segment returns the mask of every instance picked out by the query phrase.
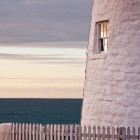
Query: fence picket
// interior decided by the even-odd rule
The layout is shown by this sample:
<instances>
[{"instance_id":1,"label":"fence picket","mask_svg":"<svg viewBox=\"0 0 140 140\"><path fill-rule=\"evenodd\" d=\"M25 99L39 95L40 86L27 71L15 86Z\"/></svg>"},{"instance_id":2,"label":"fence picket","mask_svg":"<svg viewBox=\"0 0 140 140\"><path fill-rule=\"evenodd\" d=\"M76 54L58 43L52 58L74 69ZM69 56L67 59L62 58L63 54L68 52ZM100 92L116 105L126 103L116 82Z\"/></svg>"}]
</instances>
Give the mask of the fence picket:
<instances>
[{"instance_id":1,"label":"fence picket","mask_svg":"<svg viewBox=\"0 0 140 140\"><path fill-rule=\"evenodd\" d=\"M61 140L61 128L59 124L58 126L58 131L57 140Z\"/></svg>"},{"instance_id":2,"label":"fence picket","mask_svg":"<svg viewBox=\"0 0 140 140\"><path fill-rule=\"evenodd\" d=\"M130 137L130 127L128 127L127 130L127 140L128 140L132 139Z\"/></svg>"},{"instance_id":3,"label":"fence picket","mask_svg":"<svg viewBox=\"0 0 140 140\"><path fill-rule=\"evenodd\" d=\"M100 133L101 135L100 131L100 127L98 127L98 134L97 134L98 136L98 140L101 140Z\"/></svg>"},{"instance_id":4,"label":"fence picket","mask_svg":"<svg viewBox=\"0 0 140 140\"><path fill-rule=\"evenodd\" d=\"M62 140L64 140L64 137L65 127L66 126L62 125L62 133L61 134Z\"/></svg>"},{"instance_id":5,"label":"fence picket","mask_svg":"<svg viewBox=\"0 0 140 140\"><path fill-rule=\"evenodd\" d=\"M110 127L108 125L107 130L107 140L110 140ZM118 140L119 140L119 139L118 138Z\"/></svg>"},{"instance_id":6,"label":"fence picket","mask_svg":"<svg viewBox=\"0 0 140 140\"><path fill-rule=\"evenodd\" d=\"M78 127L75 123L75 137L74 135L75 139L76 140L78 139L78 134L77 136L78 132Z\"/></svg>"},{"instance_id":7,"label":"fence picket","mask_svg":"<svg viewBox=\"0 0 140 140\"><path fill-rule=\"evenodd\" d=\"M21 122L19 125L19 140L21 140Z\"/></svg>"},{"instance_id":8,"label":"fence picket","mask_svg":"<svg viewBox=\"0 0 140 140\"><path fill-rule=\"evenodd\" d=\"M50 140L53 140L53 125L51 123L51 127L50 136Z\"/></svg>"},{"instance_id":9,"label":"fence picket","mask_svg":"<svg viewBox=\"0 0 140 140\"><path fill-rule=\"evenodd\" d=\"M45 126L43 124L42 131L42 139L45 140Z\"/></svg>"},{"instance_id":10,"label":"fence picket","mask_svg":"<svg viewBox=\"0 0 140 140\"><path fill-rule=\"evenodd\" d=\"M87 140L86 133L87 135L87 128L88 127L84 126L84 140Z\"/></svg>"},{"instance_id":11,"label":"fence picket","mask_svg":"<svg viewBox=\"0 0 140 140\"><path fill-rule=\"evenodd\" d=\"M91 126L88 126L88 140L91 140Z\"/></svg>"},{"instance_id":12,"label":"fence picket","mask_svg":"<svg viewBox=\"0 0 140 140\"><path fill-rule=\"evenodd\" d=\"M133 126L133 140L135 140L136 139L135 134L135 128Z\"/></svg>"},{"instance_id":13,"label":"fence picket","mask_svg":"<svg viewBox=\"0 0 140 140\"><path fill-rule=\"evenodd\" d=\"M73 140L73 129L74 129L72 124L71 126L70 124L70 140Z\"/></svg>"},{"instance_id":14,"label":"fence picket","mask_svg":"<svg viewBox=\"0 0 140 140\"><path fill-rule=\"evenodd\" d=\"M79 140L82 140L82 127L80 125L78 128L79 138Z\"/></svg>"},{"instance_id":15,"label":"fence picket","mask_svg":"<svg viewBox=\"0 0 140 140\"><path fill-rule=\"evenodd\" d=\"M56 140L57 130L57 126L55 124L54 126L54 140Z\"/></svg>"},{"instance_id":16,"label":"fence picket","mask_svg":"<svg viewBox=\"0 0 140 140\"><path fill-rule=\"evenodd\" d=\"M112 140L115 140L115 129L116 128L112 127Z\"/></svg>"},{"instance_id":17,"label":"fence picket","mask_svg":"<svg viewBox=\"0 0 140 140\"><path fill-rule=\"evenodd\" d=\"M73 140L74 140L74 136L75 130L75 126L76 125L72 124L73 132Z\"/></svg>"},{"instance_id":18,"label":"fence picket","mask_svg":"<svg viewBox=\"0 0 140 140\"><path fill-rule=\"evenodd\" d=\"M67 124L65 128L66 132L66 140L68 140L69 132L69 126Z\"/></svg>"},{"instance_id":19,"label":"fence picket","mask_svg":"<svg viewBox=\"0 0 140 140\"><path fill-rule=\"evenodd\" d=\"M16 123L16 140L18 140L18 123Z\"/></svg>"},{"instance_id":20,"label":"fence picket","mask_svg":"<svg viewBox=\"0 0 140 140\"><path fill-rule=\"evenodd\" d=\"M38 124L36 124L36 140L38 140L38 136L39 138L38 133L39 127L38 129Z\"/></svg>"},{"instance_id":21,"label":"fence picket","mask_svg":"<svg viewBox=\"0 0 140 140\"><path fill-rule=\"evenodd\" d=\"M123 126L122 131L122 140L126 140L126 130Z\"/></svg>"},{"instance_id":22,"label":"fence picket","mask_svg":"<svg viewBox=\"0 0 140 140\"><path fill-rule=\"evenodd\" d=\"M22 140L25 140L25 124L23 122L22 127Z\"/></svg>"},{"instance_id":23,"label":"fence picket","mask_svg":"<svg viewBox=\"0 0 140 140\"><path fill-rule=\"evenodd\" d=\"M30 123L29 126L29 140L32 140L32 136L31 127L32 127Z\"/></svg>"},{"instance_id":24,"label":"fence picket","mask_svg":"<svg viewBox=\"0 0 140 140\"><path fill-rule=\"evenodd\" d=\"M43 140L45 140L45 133L43 133Z\"/></svg>"},{"instance_id":25,"label":"fence picket","mask_svg":"<svg viewBox=\"0 0 140 140\"><path fill-rule=\"evenodd\" d=\"M103 125L102 130L102 140L105 140L105 127Z\"/></svg>"},{"instance_id":26,"label":"fence picket","mask_svg":"<svg viewBox=\"0 0 140 140\"><path fill-rule=\"evenodd\" d=\"M33 124L33 128L32 133L33 140L35 140L35 124Z\"/></svg>"},{"instance_id":27,"label":"fence picket","mask_svg":"<svg viewBox=\"0 0 140 140\"><path fill-rule=\"evenodd\" d=\"M28 124L26 124L26 140L28 140Z\"/></svg>"},{"instance_id":28,"label":"fence picket","mask_svg":"<svg viewBox=\"0 0 140 140\"><path fill-rule=\"evenodd\" d=\"M50 125L46 125L46 139L49 140L50 136Z\"/></svg>"},{"instance_id":29,"label":"fence picket","mask_svg":"<svg viewBox=\"0 0 140 140\"><path fill-rule=\"evenodd\" d=\"M15 137L14 138L15 134L15 124L13 122L12 134L12 140L16 140L14 139Z\"/></svg>"},{"instance_id":30,"label":"fence picket","mask_svg":"<svg viewBox=\"0 0 140 140\"><path fill-rule=\"evenodd\" d=\"M40 123L39 128L39 140L42 140L42 125Z\"/></svg>"},{"instance_id":31,"label":"fence picket","mask_svg":"<svg viewBox=\"0 0 140 140\"><path fill-rule=\"evenodd\" d=\"M138 140L140 140L140 126L138 129Z\"/></svg>"},{"instance_id":32,"label":"fence picket","mask_svg":"<svg viewBox=\"0 0 140 140\"><path fill-rule=\"evenodd\" d=\"M28 124L26 124L26 140L28 140L29 135L28 134L29 130L28 129Z\"/></svg>"},{"instance_id":33,"label":"fence picket","mask_svg":"<svg viewBox=\"0 0 140 140\"><path fill-rule=\"evenodd\" d=\"M96 128L97 127L93 126L93 140L96 140Z\"/></svg>"},{"instance_id":34,"label":"fence picket","mask_svg":"<svg viewBox=\"0 0 140 140\"><path fill-rule=\"evenodd\" d=\"M119 127L117 127L117 140L120 140L120 132L121 132Z\"/></svg>"}]
</instances>

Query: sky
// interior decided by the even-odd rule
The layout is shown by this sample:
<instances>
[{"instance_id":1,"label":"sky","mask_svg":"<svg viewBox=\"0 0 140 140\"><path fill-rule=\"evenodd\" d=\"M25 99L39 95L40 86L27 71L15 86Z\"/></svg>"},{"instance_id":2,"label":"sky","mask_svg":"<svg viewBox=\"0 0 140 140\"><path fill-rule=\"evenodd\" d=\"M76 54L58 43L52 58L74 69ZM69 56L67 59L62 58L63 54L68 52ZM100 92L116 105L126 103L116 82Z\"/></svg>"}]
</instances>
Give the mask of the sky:
<instances>
[{"instance_id":1,"label":"sky","mask_svg":"<svg viewBox=\"0 0 140 140\"><path fill-rule=\"evenodd\" d=\"M88 43L88 39L90 26L92 4L92 0L4 0L0 0L0 98L83 98L83 90L85 74L86 56L86 51Z\"/></svg>"}]
</instances>

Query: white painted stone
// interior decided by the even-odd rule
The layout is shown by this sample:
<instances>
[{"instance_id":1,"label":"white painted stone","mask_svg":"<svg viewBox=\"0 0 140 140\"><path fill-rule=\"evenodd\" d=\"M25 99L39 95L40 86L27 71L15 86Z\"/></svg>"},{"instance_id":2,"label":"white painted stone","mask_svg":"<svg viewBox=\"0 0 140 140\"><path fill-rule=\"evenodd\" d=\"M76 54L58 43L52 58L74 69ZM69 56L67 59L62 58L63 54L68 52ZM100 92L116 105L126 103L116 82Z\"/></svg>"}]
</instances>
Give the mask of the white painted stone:
<instances>
[{"instance_id":1,"label":"white painted stone","mask_svg":"<svg viewBox=\"0 0 140 140\"><path fill-rule=\"evenodd\" d=\"M130 127L134 126L136 127L140 126L140 0L94 0L93 6L91 26L90 34L89 39L88 53L86 71L86 77L84 87L84 98L83 103L81 124L83 125L120 126ZM104 20L109 20L109 45L107 53L97 54L97 46L96 42L97 36L95 23Z\"/></svg>"}]
</instances>

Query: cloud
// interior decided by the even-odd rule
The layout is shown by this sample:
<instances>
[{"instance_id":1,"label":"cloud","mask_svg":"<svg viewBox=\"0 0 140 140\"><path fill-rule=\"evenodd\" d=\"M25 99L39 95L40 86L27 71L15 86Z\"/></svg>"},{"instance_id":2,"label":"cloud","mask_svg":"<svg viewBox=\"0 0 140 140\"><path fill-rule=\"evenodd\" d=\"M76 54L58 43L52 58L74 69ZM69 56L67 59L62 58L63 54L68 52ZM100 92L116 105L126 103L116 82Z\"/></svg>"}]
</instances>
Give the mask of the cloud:
<instances>
[{"instance_id":1,"label":"cloud","mask_svg":"<svg viewBox=\"0 0 140 140\"><path fill-rule=\"evenodd\" d=\"M66 48L81 49L86 49L88 43L85 41L81 41L79 42L36 42L38 43L33 42L29 43L30 42L26 43L14 44L10 44L10 46L7 44L4 45L4 46L0 44L0 48L9 47L15 47L22 48L20 47L25 48Z\"/></svg>"},{"instance_id":2,"label":"cloud","mask_svg":"<svg viewBox=\"0 0 140 140\"><path fill-rule=\"evenodd\" d=\"M69 57L65 54L60 54L62 55L56 54L41 55L29 54L12 54L4 53L0 53L0 59L3 60L8 60L12 61L13 60L20 61L24 61L35 64L85 64L85 59L83 58L75 58Z\"/></svg>"},{"instance_id":3,"label":"cloud","mask_svg":"<svg viewBox=\"0 0 140 140\"><path fill-rule=\"evenodd\" d=\"M87 41L89 32L91 13L91 7L92 5L91 0L72 0L68 1L64 0L12 0L3 0L5 1L0 1L0 45L11 44L36 43L41 42L60 42L83 41Z\"/></svg>"}]
</instances>

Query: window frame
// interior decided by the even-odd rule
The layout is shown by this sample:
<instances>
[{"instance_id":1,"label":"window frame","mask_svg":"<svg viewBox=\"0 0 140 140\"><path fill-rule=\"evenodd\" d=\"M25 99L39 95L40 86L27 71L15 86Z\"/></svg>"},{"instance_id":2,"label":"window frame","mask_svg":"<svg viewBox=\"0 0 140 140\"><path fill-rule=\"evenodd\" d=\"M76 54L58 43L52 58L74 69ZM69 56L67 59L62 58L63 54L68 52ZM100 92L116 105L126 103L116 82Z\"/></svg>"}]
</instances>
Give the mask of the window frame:
<instances>
[{"instance_id":1,"label":"window frame","mask_svg":"<svg viewBox=\"0 0 140 140\"><path fill-rule=\"evenodd\" d=\"M97 53L103 53L108 51L109 41L109 20L103 20L105 21L101 21L96 23L97 27ZM103 45L101 45L101 41L103 38L103 40L107 39L107 44L102 43L104 44ZM101 29L101 24L103 24L103 37L101 37L101 32L102 34ZM106 51L104 48L103 52L101 46L102 46L103 46L106 45ZM106 28L105 29L107 30L104 30L104 24L106 24ZM104 36L104 31L107 31L105 32L106 36L105 38Z\"/></svg>"}]
</instances>

